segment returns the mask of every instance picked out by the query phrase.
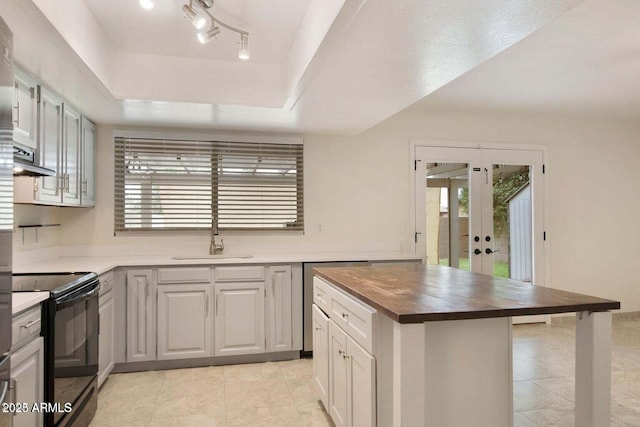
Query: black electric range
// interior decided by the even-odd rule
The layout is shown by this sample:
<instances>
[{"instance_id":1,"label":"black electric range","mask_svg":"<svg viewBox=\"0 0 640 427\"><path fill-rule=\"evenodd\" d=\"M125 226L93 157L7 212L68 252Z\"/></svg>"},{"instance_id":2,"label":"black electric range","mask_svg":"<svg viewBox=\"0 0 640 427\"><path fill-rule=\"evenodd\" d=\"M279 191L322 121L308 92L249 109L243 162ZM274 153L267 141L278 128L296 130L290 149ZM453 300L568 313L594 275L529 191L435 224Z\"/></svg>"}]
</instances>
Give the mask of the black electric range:
<instances>
[{"instance_id":1,"label":"black electric range","mask_svg":"<svg viewBox=\"0 0 640 427\"><path fill-rule=\"evenodd\" d=\"M44 381L45 385L44 401L48 404L45 414L45 426L88 426L97 408L98 337L99 331L99 308L98 303L99 283L97 274L87 272L35 273L13 275L13 292L44 291L50 292L50 298L43 303L42 324L42 334L44 338L45 355L44 359L45 369Z\"/></svg>"}]
</instances>

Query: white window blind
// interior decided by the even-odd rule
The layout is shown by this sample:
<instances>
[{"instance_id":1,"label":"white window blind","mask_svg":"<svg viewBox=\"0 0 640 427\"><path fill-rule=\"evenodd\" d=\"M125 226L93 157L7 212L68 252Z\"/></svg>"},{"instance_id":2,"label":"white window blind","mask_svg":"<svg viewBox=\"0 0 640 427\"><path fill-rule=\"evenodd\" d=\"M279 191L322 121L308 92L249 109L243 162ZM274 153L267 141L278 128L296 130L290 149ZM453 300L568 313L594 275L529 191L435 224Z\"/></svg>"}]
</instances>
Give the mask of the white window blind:
<instances>
[{"instance_id":1,"label":"white window blind","mask_svg":"<svg viewBox=\"0 0 640 427\"><path fill-rule=\"evenodd\" d=\"M5 238L4 234L8 234L10 239L12 235L8 233L13 230L13 167L12 169L13 155L12 130L0 129L0 163L3 167L0 167L0 234L0 238ZM11 260L9 256L9 260L4 259L0 261L11 265Z\"/></svg>"},{"instance_id":2,"label":"white window blind","mask_svg":"<svg viewBox=\"0 0 640 427\"><path fill-rule=\"evenodd\" d=\"M301 144L285 144L211 141L166 140L132 138L115 138L115 231L122 231L207 229L214 227L216 232L237 230L270 231L303 231L303 156Z\"/></svg>"}]
</instances>

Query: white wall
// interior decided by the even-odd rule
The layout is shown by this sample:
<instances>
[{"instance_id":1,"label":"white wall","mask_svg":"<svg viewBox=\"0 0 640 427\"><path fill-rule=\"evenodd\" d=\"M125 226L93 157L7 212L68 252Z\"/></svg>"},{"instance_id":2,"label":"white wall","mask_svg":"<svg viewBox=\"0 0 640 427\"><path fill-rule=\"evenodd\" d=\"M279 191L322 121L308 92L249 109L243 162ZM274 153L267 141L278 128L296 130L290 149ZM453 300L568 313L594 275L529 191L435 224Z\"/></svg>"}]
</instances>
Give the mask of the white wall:
<instances>
[{"instance_id":1,"label":"white wall","mask_svg":"<svg viewBox=\"0 0 640 427\"><path fill-rule=\"evenodd\" d=\"M635 218L640 209L640 197L633 187L640 179L637 161L640 157L640 146L636 142L640 125L587 119L513 115L491 112L454 112L425 110L402 112L359 136L305 136L305 212L306 232L305 236L224 236L228 252L275 253L375 250L411 252L413 248L409 187L410 183L409 144L410 139L431 139L472 142L498 142L542 145L548 147L547 172L547 229L550 266L550 286L557 288L620 300L624 311L640 311L640 289L632 257L639 252L640 231ZM98 126L98 200L95 209L63 209L62 254L84 254L205 253L208 249L208 235L138 236L113 236L113 167L112 126Z\"/></svg>"},{"instance_id":2,"label":"white wall","mask_svg":"<svg viewBox=\"0 0 640 427\"><path fill-rule=\"evenodd\" d=\"M408 202L408 191L396 191L407 186L406 174L395 174L391 180L379 170L400 170L407 161L407 143L404 150L398 150L386 141L371 142L363 152L360 138L309 137L305 137L305 163L306 234L284 236L224 235L226 252L261 254L280 253L354 251L408 251L413 249L402 245L402 240L408 233L404 216ZM99 187L95 209L65 209L65 232L62 240L68 254L150 254L185 254L206 254L209 247L209 233L158 235L113 235L113 126L98 126L97 168ZM74 247L80 243L91 247ZM402 225L406 231L401 234Z\"/></svg>"},{"instance_id":3,"label":"white wall","mask_svg":"<svg viewBox=\"0 0 640 427\"><path fill-rule=\"evenodd\" d=\"M423 111L400 114L377 127L377 134L395 135L398 141L409 138L460 141L495 142L533 144L546 146L548 151L546 183L547 199L547 233L550 264L550 286L575 292L620 300L624 311L640 311L640 282L635 271L633 258L640 248L640 229L636 218L640 208L640 197L633 187L640 179L640 170L637 163L640 158L640 146L637 142L640 125L620 122L600 121L596 118L576 118L528 115L520 116L496 112L465 113L440 111Z\"/></svg>"}]
</instances>

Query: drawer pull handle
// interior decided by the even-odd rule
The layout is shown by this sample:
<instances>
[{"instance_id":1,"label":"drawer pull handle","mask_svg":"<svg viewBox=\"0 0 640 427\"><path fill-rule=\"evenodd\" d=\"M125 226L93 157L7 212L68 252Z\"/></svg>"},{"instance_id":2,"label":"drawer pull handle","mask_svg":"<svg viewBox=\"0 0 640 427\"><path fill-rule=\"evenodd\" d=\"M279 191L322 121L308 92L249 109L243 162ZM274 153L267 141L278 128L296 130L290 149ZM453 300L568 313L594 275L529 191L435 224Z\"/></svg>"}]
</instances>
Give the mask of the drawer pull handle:
<instances>
[{"instance_id":1,"label":"drawer pull handle","mask_svg":"<svg viewBox=\"0 0 640 427\"><path fill-rule=\"evenodd\" d=\"M348 313L342 313L342 317L345 319L348 319L349 316Z\"/></svg>"},{"instance_id":2,"label":"drawer pull handle","mask_svg":"<svg viewBox=\"0 0 640 427\"><path fill-rule=\"evenodd\" d=\"M318 293L315 295L319 298L322 298L323 296L323 294L322 293Z\"/></svg>"},{"instance_id":3,"label":"drawer pull handle","mask_svg":"<svg viewBox=\"0 0 640 427\"><path fill-rule=\"evenodd\" d=\"M344 358L342 359L347 359L349 357L346 352L347 351L339 350L338 349L338 353Z\"/></svg>"},{"instance_id":4,"label":"drawer pull handle","mask_svg":"<svg viewBox=\"0 0 640 427\"><path fill-rule=\"evenodd\" d=\"M316 327L315 330L318 331L322 330L322 328L320 327Z\"/></svg>"},{"instance_id":5,"label":"drawer pull handle","mask_svg":"<svg viewBox=\"0 0 640 427\"><path fill-rule=\"evenodd\" d=\"M20 327L25 329L29 329L30 328L36 324L40 322L40 319L35 319L25 325L21 325Z\"/></svg>"}]
</instances>

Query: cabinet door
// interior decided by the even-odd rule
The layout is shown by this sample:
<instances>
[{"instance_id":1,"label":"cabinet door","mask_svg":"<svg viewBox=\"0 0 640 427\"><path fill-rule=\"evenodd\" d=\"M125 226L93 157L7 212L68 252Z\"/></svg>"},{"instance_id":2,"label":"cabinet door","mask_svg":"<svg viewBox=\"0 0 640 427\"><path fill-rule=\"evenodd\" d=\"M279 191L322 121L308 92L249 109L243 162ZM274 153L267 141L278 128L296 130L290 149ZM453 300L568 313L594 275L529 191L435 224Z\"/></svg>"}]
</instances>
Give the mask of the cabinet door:
<instances>
[{"instance_id":1,"label":"cabinet door","mask_svg":"<svg viewBox=\"0 0 640 427\"><path fill-rule=\"evenodd\" d=\"M37 149L37 83L32 79L20 72L16 72L15 79L14 112L14 120L13 137L15 142L33 149Z\"/></svg>"},{"instance_id":2,"label":"cabinet door","mask_svg":"<svg viewBox=\"0 0 640 427\"><path fill-rule=\"evenodd\" d=\"M247 282L245 283L219 283L215 285L215 307L216 311L215 322L215 356L261 353L265 352L265 318L264 314L265 298L265 287L264 282Z\"/></svg>"},{"instance_id":3,"label":"cabinet door","mask_svg":"<svg viewBox=\"0 0 640 427\"><path fill-rule=\"evenodd\" d=\"M271 352L292 350L292 285L291 266L287 265L285 266L272 266L268 268L267 310L267 351Z\"/></svg>"},{"instance_id":4,"label":"cabinet door","mask_svg":"<svg viewBox=\"0 0 640 427\"><path fill-rule=\"evenodd\" d=\"M15 402L24 403L29 403L29 409L35 403L43 402L44 396L44 361L43 338L38 337L16 352L11 355L11 375L16 381L16 391ZM43 426L43 421L42 412L34 412L30 411L25 413L15 413L13 419L13 427L26 427Z\"/></svg>"},{"instance_id":5,"label":"cabinet door","mask_svg":"<svg viewBox=\"0 0 640 427\"><path fill-rule=\"evenodd\" d=\"M127 322L126 326L127 332L127 362L146 361L156 360L156 287L151 269L145 270L127 270Z\"/></svg>"},{"instance_id":6,"label":"cabinet door","mask_svg":"<svg viewBox=\"0 0 640 427\"><path fill-rule=\"evenodd\" d=\"M95 156L96 144L97 138L95 125L90 121L84 117L81 118L81 154L82 158L80 163L81 177L80 185L81 195L81 204L84 206L95 206L95 163L96 165Z\"/></svg>"},{"instance_id":7,"label":"cabinet door","mask_svg":"<svg viewBox=\"0 0 640 427\"><path fill-rule=\"evenodd\" d=\"M65 204L80 205L80 169L81 127L81 115L74 109L65 104L63 108L63 140L62 163L63 167L62 182L63 189L62 194L62 202Z\"/></svg>"},{"instance_id":8,"label":"cabinet door","mask_svg":"<svg viewBox=\"0 0 640 427\"><path fill-rule=\"evenodd\" d=\"M348 418L348 414L347 410L348 406L348 384L347 377L348 373L347 346L347 337L344 331L343 331L330 320L329 326L329 414L337 427L343 427L347 426Z\"/></svg>"},{"instance_id":9,"label":"cabinet door","mask_svg":"<svg viewBox=\"0 0 640 427\"><path fill-rule=\"evenodd\" d=\"M347 336L347 359L349 363L349 372L348 377L349 383L347 392L350 399L348 407L349 420L348 425L355 427L375 427L376 423L376 408L375 401L376 397L375 384L375 359L365 350L350 337Z\"/></svg>"},{"instance_id":10,"label":"cabinet door","mask_svg":"<svg viewBox=\"0 0 640 427\"><path fill-rule=\"evenodd\" d=\"M100 327L99 342L98 373L98 386L101 386L104 381L112 370L114 366L114 305L113 292L109 291L100 297L99 316Z\"/></svg>"},{"instance_id":11,"label":"cabinet door","mask_svg":"<svg viewBox=\"0 0 640 427\"><path fill-rule=\"evenodd\" d=\"M314 384L316 391L319 395L324 406L328 411L329 405L329 397L328 393L329 387L329 318L314 304L312 310L313 334L313 368Z\"/></svg>"},{"instance_id":12,"label":"cabinet door","mask_svg":"<svg viewBox=\"0 0 640 427\"><path fill-rule=\"evenodd\" d=\"M51 93L45 88L39 87L40 94L38 106L39 110L38 162L40 166L51 169L57 172L57 176L38 178L38 190L34 197L39 201L55 203L60 203L62 199L61 192L62 177L61 162L62 126L62 100Z\"/></svg>"},{"instance_id":13,"label":"cabinet door","mask_svg":"<svg viewBox=\"0 0 640 427\"><path fill-rule=\"evenodd\" d=\"M209 312L211 284L164 284L158 286L158 360L182 359L211 356L211 323Z\"/></svg>"}]
</instances>

